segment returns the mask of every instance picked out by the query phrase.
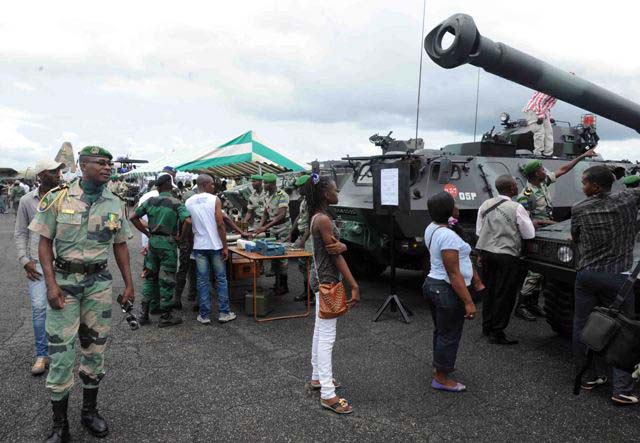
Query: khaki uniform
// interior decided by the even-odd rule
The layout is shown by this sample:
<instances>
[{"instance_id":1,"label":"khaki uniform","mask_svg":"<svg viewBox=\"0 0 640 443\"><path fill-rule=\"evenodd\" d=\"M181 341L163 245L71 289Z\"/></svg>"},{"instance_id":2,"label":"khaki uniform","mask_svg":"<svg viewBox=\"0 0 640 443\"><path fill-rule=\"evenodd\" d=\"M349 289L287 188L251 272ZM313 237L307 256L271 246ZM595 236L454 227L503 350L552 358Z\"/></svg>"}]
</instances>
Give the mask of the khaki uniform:
<instances>
[{"instance_id":1,"label":"khaki uniform","mask_svg":"<svg viewBox=\"0 0 640 443\"><path fill-rule=\"evenodd\" d=\"M49 341L50 368L46 384L51 391L53 400L61 400L67 395L74 382L73 372L75 360L75 342L78 335L82 352L79 374L85 388L96 388L104 375L104 353L110 328L112 293L112 276L106 268L91 274L55 272L56 281L65 295L65 306L59 310L47 309L46 328ZM71 263L85 265L106 262L113 244L126 242L131 236L124 202L105 187L93 204L89 204L78 180L47 195L41 202L36 215L29 227L33 232L50 239L55 239L54 246L56 257Z\"/></svg>"},{"instance_id":2,"label":"khaki uniform","mask_svg":"<svg viewBox=\"0 0 640 443\"><path fill-rule=\"evenodd\" d=\"M538 186L534 186L528 182L522 192L517 196L516 201L524 206L529 213L532 221L539 220L551 220L552 216L553 206L549 188L550 185L556 182L556 178L555 173L549 173L544 181ZM528 271L520 293L518 306L526 307L538 304L538 298L539 294L542 289L543 276L538 273Z\"/></svg>"},{"instance_id":3,"label":"khaki uniform","mask_svg":"<svg viewBox=\"0 0 640 443\"><path fill-rule=\"evenodd\" d=\"M247 210L253 210L253 217L252 226L253 230L257 229L260 225L264 212L266 203L265 200L267 195L264 190L259 193L252 189L252 192L248 199Z\"/></svg>"},{"instance_id":4,"label":"khaki uniform","mask_svg":"<svg viewBox=\"0 0 640 443\"><path fill-rule=\"evenodd\" d=\"M268 236L275 237L277 241L283 242L287 240L292 228L289 212L289 195L283 190L278 190L271 196L265 193L264 203L265 202L264 210L267 215L266 222L275 219L280 209L285 208L286 210L285 221L278 225L270 228L268 232ZM279 275L287 275L287 259L279 259L277 260L272 260L272 265L274 274Z\"/></svg>"}]
</instances>

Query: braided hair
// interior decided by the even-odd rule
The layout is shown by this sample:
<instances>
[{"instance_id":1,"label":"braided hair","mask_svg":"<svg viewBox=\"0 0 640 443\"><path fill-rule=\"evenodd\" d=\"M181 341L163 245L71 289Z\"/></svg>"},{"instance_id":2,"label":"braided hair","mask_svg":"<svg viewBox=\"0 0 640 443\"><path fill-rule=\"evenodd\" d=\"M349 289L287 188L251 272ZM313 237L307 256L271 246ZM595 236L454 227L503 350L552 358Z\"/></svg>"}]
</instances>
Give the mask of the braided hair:
<instances>
[{"instance_id":1,"label":"braided hair","mask_svg":"<svg viewBox=\"0 0 640 443\"><path fill-rule=\"evenodd\" d=\"M325 196L328 189L333 180L327 176L319 176L314 173L309 181L303 186L302 191L307 200L309 219L309 224L314 215L319 212L324 212L328 206L326 202Z\"/></svg>"}]
</instances>

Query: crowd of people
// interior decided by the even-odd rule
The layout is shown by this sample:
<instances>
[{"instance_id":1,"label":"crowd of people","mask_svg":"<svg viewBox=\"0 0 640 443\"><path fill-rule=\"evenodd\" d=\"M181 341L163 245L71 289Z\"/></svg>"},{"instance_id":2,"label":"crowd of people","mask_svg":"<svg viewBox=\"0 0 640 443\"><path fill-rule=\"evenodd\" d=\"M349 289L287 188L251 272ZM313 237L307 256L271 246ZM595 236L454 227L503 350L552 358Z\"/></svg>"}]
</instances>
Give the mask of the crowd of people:
<instances>
[{"instance_id":1,"label":"crowd of people","mask_svg":"<svg viewBox=\"0 0 640 443\"><path fill-rule=\"evenodd\" d=\"M299 176L295 184L302 199L299 215L292 221L289 212L289 194L278 188L275 174L251 175L252 190L244 218L237 222L227 215L217 194L220 185L212 176L201 174L190 189L176 186L174 169L166 167L129 215L125 202L107 187L113 166L111 153L102 147L88 146L80 151L79 161L82 177L67 184L61 183L62 163L45 160L35 166L39 187L20 197L14 233L18 258L26 273L32 307L36 360L30 372L36 375L49 371L46 384L52 395L53 427L48 441L68 441L70 435L67 414L69 392L74 382L75 343L78 336L81 347L79 377L83 383L82 424L96 437L108 435L108 424L98 412L97 398L111 318L112 278L106 263L111 248L125 285L119 304L134 302L134 284L127 241L132 237L129 222L143 234L144 271L139 320L141 325L151 324L153 315L159 314L158 327L172 327L181 324L182 292L190 281L190 298L196 299L197 321L204 326L212 322L211 281L215 281L219 323L227 323L237 316L230 310L226 266L228 256L227 229L249 237L265 235L310 251L314 262L310 285L315 296L316 314L312 345L311 387L320 391L321 406L341 415L354 411L348 401L335 393L339 383L333 378L332 355L338 319L320 316L319 287L343 281L350 292L347 305L354 307L360 299L359 287L342 255L346 250L328 208L338 202L338 189L333 179L315 174ZM523 271L520 257L522 240L533 238L536 229L553 223L551 217L553 206L548 187L585 158L595 154L592 149L553 172L546 171L539 160L531 160L522 170L528 181L521 194L513 177L503 174L494 183L499 195L484 202L478 212L476 227L478 263L472 263L472 248L456 221L459 212L452 195L442 191L427 200L431 221L424 234L432 265L422 288L433 319L433 378L430 385L438 391L461 392L468 388L453 376L464 323L480 315L475 305L482 299L482 331L492 345L516 345L518 341L505 335L513 313L525 321L535 321L542 311L536 299L541 276ZM607 166L593 166L585 170L581 178L586 199L573 207L572 235L579 252L573 344L577 360L585 353L579 335L590 312L621 286L632 264L640 191L632 188L617 194L609 193L615 178ZM614 368L612 401L618 404L638 404L630 374ZM288 293L287 260L273 260L274 296ZM581 387L588 391L607 383L606 367L597 366ZM632 299L622 309L633 310ZM294 300L307 299L300 294ZM306 268L299 269L306 278Z\"/></svg>"}]
</instances>

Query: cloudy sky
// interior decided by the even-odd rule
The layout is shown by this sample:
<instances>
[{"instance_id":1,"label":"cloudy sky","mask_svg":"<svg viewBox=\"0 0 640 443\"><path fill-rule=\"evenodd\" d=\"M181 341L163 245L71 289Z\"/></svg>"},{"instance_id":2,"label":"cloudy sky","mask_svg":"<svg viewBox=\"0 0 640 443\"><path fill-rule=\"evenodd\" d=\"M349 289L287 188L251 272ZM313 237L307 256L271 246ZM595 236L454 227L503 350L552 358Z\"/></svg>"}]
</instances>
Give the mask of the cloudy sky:
<instances>
[{"instance_id":1,"label":"cloudy sky","mask_svg":"<svg viewBox=\"0 0 640 443\"><path fill-rule=\"evenodd\" d=\"M249 0L233 2L86 1L42 2L24 1L5 4L0 19L0 166L23 168L42 156L54 154L65 139L78 148L88 144L101 144L118 154L151 159L172 153L178 158L220 144L252 128L268 144L300 162L377 152L367 139L372 133L393 131L399 139L414 135L419 60L421 48L422 0L325 0L321 2L285 0ZM522 2L427 0L426 31L455 12L472 14L481 33L495 41L502 41L640 103L640 59L637 55L637 8L623 1L539 1L526 7ZM429 148L473 139L477 68L469 66L444 71L424 55L420 134ZM516 116L533 91L481 71L478 133L491 129L503 109ZM600 118L601 153L608 158L640 159L640 136L633 130ZM564 103L553 109L556 119L577 122L582 111Z\"/></svg>"}]
</instances>

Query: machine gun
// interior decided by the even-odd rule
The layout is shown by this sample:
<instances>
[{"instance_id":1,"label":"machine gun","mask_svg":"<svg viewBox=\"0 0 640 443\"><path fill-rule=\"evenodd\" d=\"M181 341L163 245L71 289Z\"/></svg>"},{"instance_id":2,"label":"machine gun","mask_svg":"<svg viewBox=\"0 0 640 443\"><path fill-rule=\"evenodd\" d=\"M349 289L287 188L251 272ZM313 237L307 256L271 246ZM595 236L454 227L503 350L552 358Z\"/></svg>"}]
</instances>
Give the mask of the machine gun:
<instances>
[{"instance_id":1,"label":"machine gun","mask_svg":"<svg viewBox=\"0 0 640 443\"><path fill-rule=\"evenodd\" d=\"M383 155L389 152L404 152L411 153L419 149L423 149L424 143L422 139L397 140L390 136L394 131L390 131L386 136L376 133L369 138L369 141L382 149Z\"/></svg>"}]
</instances>

